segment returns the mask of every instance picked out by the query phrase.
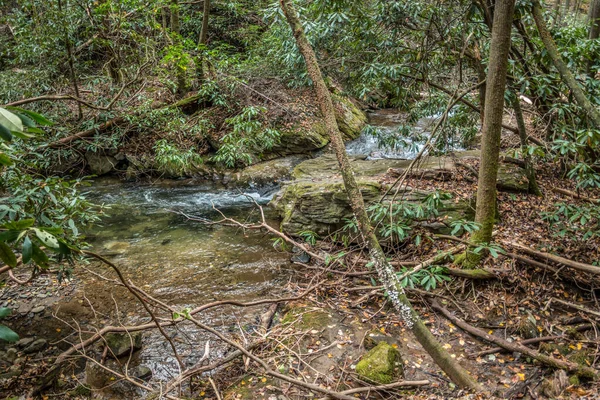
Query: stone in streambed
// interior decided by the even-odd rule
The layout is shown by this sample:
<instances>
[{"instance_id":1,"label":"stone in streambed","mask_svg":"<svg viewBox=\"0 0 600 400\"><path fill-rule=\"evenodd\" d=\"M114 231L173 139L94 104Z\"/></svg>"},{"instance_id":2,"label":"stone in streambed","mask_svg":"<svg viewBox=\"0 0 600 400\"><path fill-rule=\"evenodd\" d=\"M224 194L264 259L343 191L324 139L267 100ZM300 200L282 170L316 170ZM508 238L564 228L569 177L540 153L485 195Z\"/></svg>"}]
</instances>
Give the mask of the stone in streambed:
<instances>
[{"instance_id":1,"label":"stone in streambed","mask_svg":"<svg viewBox=\"0 0 600 400\"><path fill-rule=\"evenodd\" d=\"M138 332L129 334L125 333L111 333L106 335L105 338L107 344L110 350L110 354L118 358L127 355L131 352L134 352L142 348L142 334Z\"/></svg>"}]
</instances>

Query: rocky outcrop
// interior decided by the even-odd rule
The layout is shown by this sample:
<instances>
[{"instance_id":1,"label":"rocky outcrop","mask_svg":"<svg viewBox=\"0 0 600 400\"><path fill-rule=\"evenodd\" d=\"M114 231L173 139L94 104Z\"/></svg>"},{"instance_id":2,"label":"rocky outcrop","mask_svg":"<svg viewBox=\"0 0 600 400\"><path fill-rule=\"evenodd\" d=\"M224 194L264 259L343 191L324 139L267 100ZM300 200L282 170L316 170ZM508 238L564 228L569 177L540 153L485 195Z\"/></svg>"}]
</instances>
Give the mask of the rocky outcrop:
<instances>
[{"instance_id":1,"label":"rocky outcrop","mask_svg":"<svg viewBox=\"0 0 600 400\"><path fill-rule=\"evenodd\" d=\"M267 153L267 157L272 154L284 155L291 154L305 154L309 152L323 148L329 143L329 139L323 119L316 116L313 119L302 122L296 125L293 129L289 129L282 132L280 143ZM339 128L343 135L345 140L352 140L357 139L367 122L367 115L349 99L340 95L332 94L337 121Z\"/></svg>"},{"instance_id":2,"label":"rocky outcrop","mask_svg":"<svg viewBox=\"0 0 600 400\"><path fill-rule=\"evenodd\" d=\"M327 155L302 162L295 167L292 173L294 180L284 185L271 202L282 217L281 229L288 234L295 235L302 231L312 231L321 236L325 236L343 227L345 221L353 216L341 177L338 172L337 161L333 155ZM354 157L351 161L364 200L368 204L379 200L388 187L391 176L402 174L410 166L411 160L367 160ZM433 179L448 179L456 169L455 160L478 156L476 152L463 152L452 157L429 157L422 162L412 171L410 175ZM474 210L470 201L457 201L450 199L444 201L439 211L439 219L445 223L426 221L422 221L424 226L439 231L446 229L451 221L459 219L472 219ZM527 180L522 169L502 164L499 175L498 188L516 191L526 191L528 186ZM405 201L421 203L429 193L406 187L400 197Z\"/></svg>"}]
</instances>

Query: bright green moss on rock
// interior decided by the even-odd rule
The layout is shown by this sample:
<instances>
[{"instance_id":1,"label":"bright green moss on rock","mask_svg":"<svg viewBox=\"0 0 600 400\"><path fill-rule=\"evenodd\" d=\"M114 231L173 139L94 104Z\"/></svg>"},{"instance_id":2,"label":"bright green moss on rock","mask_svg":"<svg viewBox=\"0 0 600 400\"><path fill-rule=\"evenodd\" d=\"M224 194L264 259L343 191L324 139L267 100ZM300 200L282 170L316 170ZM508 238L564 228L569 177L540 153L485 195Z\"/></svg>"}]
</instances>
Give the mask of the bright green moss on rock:
<instances>
[{"instance_id":1,"label":"bright green moss on rock","mask_svg":"<svg viewBox=\"0 0 600 400\"><path fill-rule=\"evenodd\" d=\"M366 354L356 366L356 372L364 379L368 381L380 384L388 384L392 382L403 375L402 364L400 353L392 346L385 342L381 342Z\"/></svg>"}]
</instances>

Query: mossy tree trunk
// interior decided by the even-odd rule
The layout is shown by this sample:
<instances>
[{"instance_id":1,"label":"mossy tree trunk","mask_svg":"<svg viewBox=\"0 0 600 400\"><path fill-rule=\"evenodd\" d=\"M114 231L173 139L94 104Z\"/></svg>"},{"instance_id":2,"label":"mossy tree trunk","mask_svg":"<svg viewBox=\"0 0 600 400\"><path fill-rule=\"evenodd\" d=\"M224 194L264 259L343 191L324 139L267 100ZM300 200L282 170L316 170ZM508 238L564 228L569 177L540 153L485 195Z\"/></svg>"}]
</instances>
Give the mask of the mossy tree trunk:
<instances>
[{"instance_id":1,"label":"mossy tree trunk","mask_svg":"<svg viewBox=\"0 0 600 400\"><path fill-rule=\"evenodd\" d=\"M528 190L530 193L540 197L542 194L537 182L534 168L532 164L531 157L527 151L528 143L528 137L519 97L518 93L514 91L512 98L512 104L518 128L521 146L522 155L525 165L525 171L529 184Z\"/></svg>"},{"instance_id":2,"label":"mossy tree trunk","mask_svg":"<svg viewBox=\"0 0 600 400\"><path fill-rule=\"evenodd\" d=\"M180 7L178 0L171 0L170 9L170 27L172 32L176 34L180 34L180 15L179 11Z\"/></svg>"},{"instance_id":3,"label":"mossy tree trunk","mask_svg":"<svg viewBox=\"0 0 600 400\"><path fill-rule=\"evenodd\" d=\"M600 128L600 114L590 101L562 58L559 53L556 45L547 27L543 17L541 5L538 0L534 0L532 10L533 16L541 38L549 55L560 74L564 83L569 87L578 105L584 109L592 123L596 128Z\"/></svg>"},{"instance_id":4,"label":"mossy tree trunk","mask_svg":"<svg viewBox=\"0 0 600 400\"><path fill-rule=\"evenodd\" d=\"M492 232L495 220L497 195L496 184L499 162L500 143L504 105L504 97L509 53L511 46L511 30L515 0L498 0L495 4L491 39L485 103L485 117L482 132L481 158L479 169L475 222L481 227L471 237L471 242L477 244L490 242L492 238ZM467 267L472 267L480 263L481 255L468 250L462 264Z\"/></svg>"},{"instance_id":5,"label":"mossy tree trunk","mask_svg":"<svg viewBox=\"0 0 600 400\"><path fill-rule=\"evenodd\" d=\"M600 0L591 0L589 7L588 17L590 26L589 31L589 40L597 40L600 35ZM598 60L593 60L593 59L588 62L588 74L593 78L593 73L592 69L594 62L598 62Z\"/></svg>"},{"instance_id":6,"label":"mossy tree trunk","mask_svg":"<svg viewBox=\"0 0 600 400\"><path fill-rule=\"evenodd\" d=\"M336 121L332 100L322 75L313 49L306 37L296 11L292 4L291 0L279 0L282 9L291 28L298 47L304 58L309 76L313 83L320 109L323 115L330 140L336 155L346 191L353 212L357 220L359 229L365 243L369 250L370 259L387 291L388 297L404 321L407 327L411 329L417 339L434 360L451 379L459 386L475 390L482 390L477 383L449 354L440 344L421 320L407 298L394 269L387 260L385 255L375 235L374 229L367 214L362 196L358 186L344 146L343 139Z\"/></svg>"}]
</instances>

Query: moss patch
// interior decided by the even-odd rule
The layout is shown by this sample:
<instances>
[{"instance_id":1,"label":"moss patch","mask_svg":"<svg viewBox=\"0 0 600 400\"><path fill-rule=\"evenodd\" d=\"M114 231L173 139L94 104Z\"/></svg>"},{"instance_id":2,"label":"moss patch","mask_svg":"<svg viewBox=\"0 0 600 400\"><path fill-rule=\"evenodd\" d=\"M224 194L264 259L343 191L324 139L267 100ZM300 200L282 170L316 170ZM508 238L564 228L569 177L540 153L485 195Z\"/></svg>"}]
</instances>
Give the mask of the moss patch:
<instances>
[{"instance_id":1,"label":"moss patch","mask_svg":"<svg viewBox=\"0 0 600 400\"><path fill-rule=\"evenodd\" d=\"M403 375L402 364L400 353L392 346L385 342L381 342L366 354L356 366L356 372L364 379L371 382L383 384L387 384L392 382Z\"/></svg>"}]
</instances>

